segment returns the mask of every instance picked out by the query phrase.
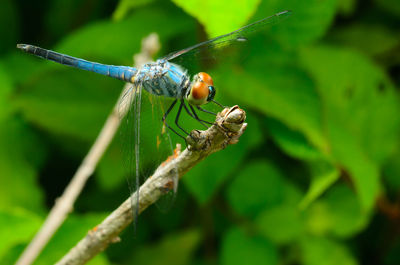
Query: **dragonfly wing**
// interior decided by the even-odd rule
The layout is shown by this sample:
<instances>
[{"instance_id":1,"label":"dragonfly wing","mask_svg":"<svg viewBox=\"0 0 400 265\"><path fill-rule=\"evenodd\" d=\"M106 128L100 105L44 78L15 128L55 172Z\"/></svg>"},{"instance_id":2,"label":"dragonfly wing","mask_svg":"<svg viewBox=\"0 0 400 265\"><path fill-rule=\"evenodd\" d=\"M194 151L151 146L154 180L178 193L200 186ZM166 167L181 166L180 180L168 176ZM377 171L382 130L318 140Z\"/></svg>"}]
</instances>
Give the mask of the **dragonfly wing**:
<instances>
[{"instance_id":1,"label":"dragonfly wing","mask_svg":"<svg viewBox=\"0 0 400 265\"><path fill-rule=\"evenodd\" d=\"M167 128L163 127L162 118L166 109L171 100L165 97L151 94L143 90L139 83L138 86L126 89L121 97L119 104L119 111L122 115L126 111L126 116L123 121L122 126L121 136L124 164L126 169L127 181L131 194L138 190L143 181L153 174L155 169L165 161L169 156L173 155L173 146L171 137ZM168 210L173 204L178 183L178 174L176 169L176 177L171 185L163 188L166 196L163 196L157 204L160 209L164 211ZM131 197L132 205L137 205L136 203L140 198L137 192L136 195ZM132 208L134 220L137 220L138 212L138 208Z\"/></svg>"},{"instance_id":2,"label":"dragonfly wing","mask_svg":"<svg viewBox=\"0 0 400 265\"><path fill-rule=\"evenodd\" d=\"M291 11L284 11L275 14L266 18L259 20L234 31L214 38L189 47L169 54L162 59L167 60L172 60L183 55L189 54L193 56L203 50L212 49L221 49L234 43L242 43L248 41L247 37L256 32L262 30L267 27L275 24L285 19L291 15Z\"/></svg>"},{"instance_id":3,"label":"dragonfly wing","mask_svg":"<svg viewBox=\"0 0 400 265\"><path fill-rule=\"evenodd\" d=\"M155 133L152 136L154 140L150 142L156 143L152 149L156 153L155 157L157 162L157 166L162 165L165 161L169 160L174 157L174 146L172 138L169 130L161 120L169 106L172 104L173 100L169 98L162 96L149 95L148 96L152 105L152 115L154 122ZM163 188L164 195L158 200L156 204L159 209L163 212L168 211L173 205L175 200L178 187L179 180L178 173L177 169L173 171L173 181Z\"/></svg>"},{"instance_id":4,"label":"dragonfly wing","mask_svg":"<svg viewBox=\"0 0 400 265\"><path fill-rule=\"evenodd\" d=\"M121 133L120 142L121 140L121 149L123 153L123 161L126 172L128 185L131 196L131 200L132 212L136 229L137 218L139 211L138 205L139 197L139 193L141 170L140 143L141 107L142 87L140 83L135 86L126 87L119 101L118 106L119 115L122 120ZM136 196L132 196L136 190Z\"/></svg>"}]
</instances>

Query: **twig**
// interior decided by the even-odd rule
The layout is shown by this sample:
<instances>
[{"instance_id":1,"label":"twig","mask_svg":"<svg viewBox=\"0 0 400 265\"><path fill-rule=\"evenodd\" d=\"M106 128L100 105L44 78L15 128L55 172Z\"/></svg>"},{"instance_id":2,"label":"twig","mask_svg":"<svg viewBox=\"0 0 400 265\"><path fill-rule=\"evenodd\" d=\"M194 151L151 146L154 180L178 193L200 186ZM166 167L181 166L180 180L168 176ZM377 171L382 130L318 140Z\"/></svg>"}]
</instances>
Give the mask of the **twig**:
<instances>
[{"instance_id":1,"label":"twig","mask_svg":"<svg viewBox=\"0 0 400 265\"><path fill-rule=\"evenodd\" d=\"M113 109L96 140L85 158L63 193L61 197L57 199L55 204L46 219L41 228L19 258L16 265L29 265L34 261L51 238L67 217L72 210L74 203L81 192L86 182L94 171L99 161L112 140L120 124L120 117L126 114L121 112L118 102ZM139 66L152 60L152 56L159 50L160 46L157 35L154 32L142 41L142 52L134 57L135 65ZM126 84L121 95L123 95L130 85Z\"/></svg>"},{"instance_id":2,"label":"twig","mask_svg":"<svg viewBox=\"0 0 400 265\"><path fill-rule=\"evenodd\" d=\"M136 193L132 194L133 204L130 197L124 202L100 224L93 229L70 250L57 264L60 265L84 264L100 252L107 248L110 243L120 242L118 235L133 221L132 207L139 207L139 214L155 202L171 188L177 172L180 178L194 166L209 155L224 148L230 144L236 143L246 128L245 117L245 112L237 106L229 108L227 108L217 115L216 123L205 131L194 130L187 138L189 145L184 151L180 153L180 145L178 145L175 154L157 168L156 172L139 188L139 206L136 200Z\"/></svg>"}]
</instances>

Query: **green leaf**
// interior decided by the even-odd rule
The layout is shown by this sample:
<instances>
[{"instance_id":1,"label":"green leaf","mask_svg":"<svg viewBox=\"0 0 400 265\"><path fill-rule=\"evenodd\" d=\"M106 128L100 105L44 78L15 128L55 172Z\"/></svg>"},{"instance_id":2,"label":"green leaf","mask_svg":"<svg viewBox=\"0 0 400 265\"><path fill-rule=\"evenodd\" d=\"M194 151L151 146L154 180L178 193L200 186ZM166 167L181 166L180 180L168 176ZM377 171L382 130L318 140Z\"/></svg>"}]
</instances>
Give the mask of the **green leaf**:
<instances>
[{"instance_id":1,"label":"green leaf","mask_svg":"<svg viewBox=\"0 0 400 265\"><path fill-rule=\"evenodd\" d=\"M251 163L241 170L230 185L227 191L227 198L234 210L243 215L254 216L261 212L264 208L273 206L278 204L283 198L284 187L282 181L283 176L274 165L267 161L260 160Z\"/></svg>"},{"instance_id":2,"label":"green leaf","mask_svg":"<svg viewBox=\"0 0 400 265\"><path fill-rule=\"evenodd\" d=\"M310 43L322 37L329 28L334 18L337 3L336 0L304 0L306 1L290 0L283 1L277 0L264 0L260 6L255 17L258 19L284 10L290 10L293 12L290 18L279 24L273 28L272 33L280 40L284 43L292 47L296 47L301 45Z\"/></svg>"},{"instance_id":3,"label":"green leaf","mask_svg":"<svg viewBox=\"0 0 400 265\"><path fill-rule=\"evenodd\" d=\"M228 231L224 237L222 243L222 247L220 261L222 265L228 265L250 264L254 265L263 264L278 264L278 255L277 250L273 244L266 239L256 235L247 234L244 232L236 228L235 228Z\"/></svg>"},{"instance_id":4,"label":"green leaf","mask_svg":"<svg viewBox=\"0 0 400 265\"><path fill-rule=\"evenodd\" d=\"M203 161L189 172L185 176L182 180L185 185L188 189L195 197L200 204L206 203L216 191L219 186L238 168L250 148L260 143L262 139L260 126L258 121L250 115L247 115L247 122L252 125L247 128L245 133L241 136L240 140L236 145L230 146L224 151L213 154L211 158Z\"/></svg>"},{"instance_id":5,"label":"green leaf","mask_svg":"<svg viewBox=\"0 0 400 265\"><path fill-rule=\"evenodd\" d=\"M43 212L42 197L42 192L38 185L36 178L38 167L42 164L45 153L42 145L36 135L28 128L26 124L19 119L13 118L8 118L0 122L0 188L0 208L5 209L16 207L16 206L38 212Z\"/></svg>"},{"instance_id":6,"label":"green leaf","mask_svg":"<svg viewBox=\"0 0 400 265\"><path fill-rule=\"evenodd\" d=\"M283 204L266 210L260 214L256 220L257 226L259 227L260 233L270 239L277 244L285 244L293 242L299 238L304 232L302 217L300 212L296 206L287 204Z\"/></svg>"},{"instance_id":7,"label":"green leaf","mask_svg":"<svg viewBox=\"0 0 400 265\"><path fill-rule=\"evenodd\" d=\"M356 8L357 0L337 0L338 9L341 14L347 16L353 14Z\"/></svg>"},{"instance_id":8,"label":"green leaf","mask_svg":"<svg viewBox=\"0 0 400 265\"><path fill-rule=\"evenodd\" d=\"M231 1L223 0L219 1L209 0L172 0L175 4L179 6L191 15L199 20L204 25L209 36L213 37L227 33L243 26L254 13L261 0L248 0L245 5L242 1L235 0Z\"/></svg>"},{"instance_id":9,"label":"green leaf","mask_svg":"<svg viewBox=\"0 0 400 265\"><path fill-rule=\"evenodd\" d=\"M0 232L2 239L0 242L0 259L14 246L28 241L40 227L42 219L33 213L23 210L20 208L14 208L10 211L0 209Z\"/></svg>"},{"instance_id":10,"label":"green leaf","mask_svg":"<svg viewBox=\"0 0 400 265\"><path fill-rule=\"evenodd\" d=\"M126 17L127 13L133 9L149 4L155 1L156 0L120 0L117 7L112 16L114 20L118 21Z\"/></svg>"},{"instance_id":11,"label":"green leaf","mask_svg":"<svg viewBox=\"0 0 400 265\"><path fill-rule=\"evenodd\" d=\"M89 78L96 75L68 68L65 68L59 71L45 74L33 82L20 93L15 101L16 106L20 108L27 119L39 126L53 133L60 135L67 135L77 137L86 140L94 139L100 129L102 124L111 110L115 101L117 100L119 91L112 87L118 86L117 82L106 77L95 78Z\"/></svg>"},{"instance_id":12,"label":"green leaf","mask_svg":"<svg viewBox=\"0 0 400 265\"><path fill-rule=\"evenodd\" d=\"M42 61L37 58L33 56L29 56L29 55L15 48L15 51L11 52L4 56L2 61L6 71L7 71L8 77L12 83L18 85L24 82L28 79L35 75L35 73L40 73L45 66ZM21 67L22 64L25 67Z\"/></svg>"},{"instance_id":13,"label":"green leaf","mask_svg":"<svg viewBox=\"0 0 400 265\"><path fill-rule=\"evenodd\" d=\"M354 48L365 53L369 55L376 56L382 55L384 53L390 53L400 44L400 40L397 36L396 33L385 27L381 25L373 24L354 24L350 25L346 25L345 27L339 27L335 28L331 35L328 37L331 42L336 43L350 47Z\"/></svg>"},{"instance_id":14,"label":"green leaf","mask_svg":"<svg viewBox=\"0 0 400 265\"><path fill-rule=\"evenodd\" d=\"M338 242L328 239L324 238L310 237L306 237L301 242L302 264L307 265L320 265L322 260L324 265L335 265L339 264L344 265L354 265L358 264L357 260L352 255L348 248L344 245Z\"/></svg>"},{"instance_id":15,"label":"green leaf","mask_svg":"<svg viewBox=\"0 0 400 265\"><path fill-rule=\"evenodd\" d=\"M115 140L107 150L100 162L96 171L97 172L96 177L102 189L106 190L106 191L114 189L122 183L126 183L126 178L125 174L123 157L122 153L121 146L115 143Z\"/></svg>"},{"instance_id":16,"label":"green leaf","mask_svg":"<svg viewBox=\"0 0 400 265\"><path fill-rule=\"evenodd\" d=\"M11 92L13 91L13 87L11 81L5 68L1 62L0 65L0 122L11 114L12 108L12 106L9 101L11 96Z\"/></svg>"},{"instance_id":17,"label":"green leaf","mask_svg":"<svg viewBox=\"0 0 400 265\"><path fill-rule=\"evenodd\" d=\"M299 205L300 209L304 209L307 207L315 200L326 190L334 183L337 181L340 176L340 171L328 162L319 160L321 161L316 161L310 164L312 175L311 183L307 193L302 200Z\"/></svg>"},{"instance_id":18,"label":"green leaf","mask_svg":"<svg viewBox=\"0 0 400 265\"><path fill-rule=\"evenodd\" d=\"M179 265L190 264L194 254L199 245L201 238L201 233L197 230L186 230L178 233L166 236L160 241L155 244L140 247L134 254L131 264L139 264L143 265L148 264L156 265L173 264Z\"/></svg>"},{"instance_id":19,"label":"green leaf","mask_svg":"<svg viewBox=\"0 0 400 265\"><path fill-rule=\"evenodd\" d=\"M271 119L266 119L265 122L267 126L268 131L273 138L276 143L288 154L296 158L307 160L315 160L323 157L320 151L310 144L307 139L304 135L297 131L292 130L277 120Z\"/></svg>"},{"instance_id":20,"label":"green leaf","mask_svg":"<svg viewBox=\"0 0 400 265\"><path fill-rule=\"evenodd\" d=\"M329 190L324 198L317 201L312 204L307 211L307 228L309 232L315 235L321 235L332 234L338 237L347 238L353 236L363 229L365 228L370 217L365 211L363 211L353 192L347 187L347 186L339 185Z\"/></svg>"},{"instance_id":21,"label":"green leaf","mask_svg":"<svg viewBox=\"0 0 400 265\"><path fill-rule=\"evenodd\" d=\"M304 225L304 214L298 209L298 204L303 194L296 185L286 180L283 186L283 197L279 204L269 208L264 209L257 217L255 220L258 230L262 236L264 236L277 244L287 244L292 243L299 239L305 232Z\"/></svg>"},{"instance_id":22,"label":"green leaf","mask_svg":"<svg viewBox=\"0 0 400 265\"><path fill-rule=\"evenodd\" d=\"M286 180L284 183L283 198L281 205L289 205L293 207L294 208L298 209L298 205L300 201L304 195L302 191L300 190L298 186L291 182Z\"/></svg>"},{"instance_id":23,"label":"green leaf","mask_svg":"<svg viewBox=\"0 0 400 265\"><path fill-rule=\"evenodd\" d=\"M398 96L389 80L379 68L362 55L347 50L323 46L316 46L301 50L300 54L302 62L316 81L318 89L323 100L326 136L329 140L332 157L343 167L348 171L356 186L362 204L365 209L370 209L373 205L379 189L379 166L394 150L400 127L400 119L399 115L393 115L399 107Z\"/></svg>"}]
</instances>

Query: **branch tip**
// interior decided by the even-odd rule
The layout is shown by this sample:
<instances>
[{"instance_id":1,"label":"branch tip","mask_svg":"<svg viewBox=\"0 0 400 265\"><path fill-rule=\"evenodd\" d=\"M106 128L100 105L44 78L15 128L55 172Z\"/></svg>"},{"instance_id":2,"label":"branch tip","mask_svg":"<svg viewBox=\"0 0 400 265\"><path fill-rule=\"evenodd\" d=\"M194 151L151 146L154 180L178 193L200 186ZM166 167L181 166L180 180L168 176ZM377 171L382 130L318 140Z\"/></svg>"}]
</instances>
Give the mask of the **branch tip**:
<instances>
[{"instance_id":1,"label":"branch tip","mask_svg":"<svg viewBox=\"0 0 400 265\"><path fill-rule=\"evenodd\" d=\"M204 150L209 149L213 144L213 148L218 150L224 148L228 145L237 143L240 136L243 133L247 126L244 122L246 118L246 114L244 110L240 109L238 105L228 108L223 109L222 111L218 113L216 117L216 121L209 129L205 131L197 130L193 130L186 139L189 146L188 145L189 150Z\"/></svg>"}]
</instances>

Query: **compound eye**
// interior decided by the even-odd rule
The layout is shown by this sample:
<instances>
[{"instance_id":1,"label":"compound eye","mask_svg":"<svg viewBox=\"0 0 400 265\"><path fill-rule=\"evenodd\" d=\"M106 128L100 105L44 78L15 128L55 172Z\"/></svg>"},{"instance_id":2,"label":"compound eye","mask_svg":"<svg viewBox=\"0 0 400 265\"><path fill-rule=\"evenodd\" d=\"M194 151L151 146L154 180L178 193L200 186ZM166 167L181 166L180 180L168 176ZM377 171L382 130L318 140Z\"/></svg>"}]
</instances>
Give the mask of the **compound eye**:
<instances>
[{"instance_id":1,"label":"compound eye","mask_svg":"<svg viewBox=\"0 0 400 265\"><path fill-rule=\"evenodd\" d=\"M201 80L205 83L210 86L213 86L213 81L210 75L204 72L202 72L198 73L198 74Z\"/></svg>"},{"instance_id":2,"label":"compound eye","mask_svg":"<svg viewBox=\"0 0 400 265\"><path fill-rule=\"evenodd\" d=\"M191 90L192 97L196 100L206 99L209 95L209 90L207 86L204 82L198 81L193 85L193 86Z\"/></svg>"}]
</instances>

